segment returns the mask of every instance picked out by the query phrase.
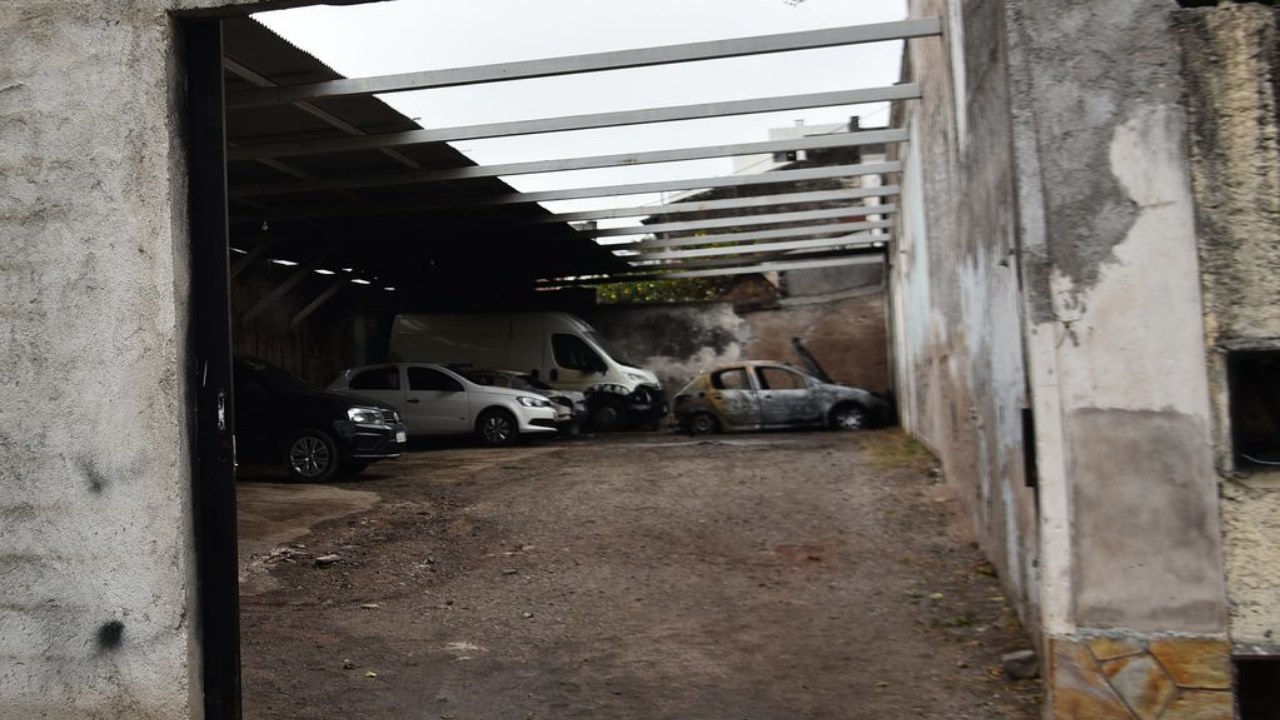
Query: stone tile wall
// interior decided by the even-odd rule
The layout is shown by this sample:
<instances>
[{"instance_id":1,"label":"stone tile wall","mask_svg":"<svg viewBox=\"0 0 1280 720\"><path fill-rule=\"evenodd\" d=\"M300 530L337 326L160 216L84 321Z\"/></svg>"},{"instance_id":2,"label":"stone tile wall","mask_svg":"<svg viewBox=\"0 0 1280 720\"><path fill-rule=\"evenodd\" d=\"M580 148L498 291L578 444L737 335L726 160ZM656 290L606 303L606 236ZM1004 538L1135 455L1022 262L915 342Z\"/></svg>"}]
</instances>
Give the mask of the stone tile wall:
<instances>
[{"instance_id":1,"label":"stone tile wall","mask_svg":"<svg viewBox=\"0 0 1280 720\"><path fill-rule=\"evenodd\" d=\"M1224 637L1142 636L1126 634L1109 633L1092 636L1050 637L1047 679L1049 708L1045 716L1060 720L1231 720L1234 715L1230 645Z\"/></svg>"}]
</instances>

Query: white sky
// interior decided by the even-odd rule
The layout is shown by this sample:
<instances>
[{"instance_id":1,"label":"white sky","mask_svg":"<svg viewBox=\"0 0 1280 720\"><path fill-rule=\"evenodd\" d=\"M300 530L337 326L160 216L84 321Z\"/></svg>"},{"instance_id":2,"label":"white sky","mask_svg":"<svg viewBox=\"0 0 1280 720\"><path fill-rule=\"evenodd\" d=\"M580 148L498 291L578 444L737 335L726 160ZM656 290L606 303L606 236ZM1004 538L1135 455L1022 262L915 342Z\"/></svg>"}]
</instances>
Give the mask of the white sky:
<instances>
[{"instance_id":1,"label":"white sky","mask_svg":"<svg viewBox=\"0 0 1280 720\"><path fill-rule=\"evenodd\" d=\"M905 0L807 0L795 5L779 0L398 0L347 7L320 6L257 14L257 19L347 77L356 77L467 66L892 21L905 18ZM901 41L867 45L483 85L382 95L381 99L429 129L506 121L884 86L898 82ZM882 126L889 120L887 103L464 142L453 144L480 165L768 140L768 129L793 125L844 122L851 115L861 115L863 126ZM732 159L722 159L503 178L521 192L725 175L732 172ZM651 195L544 203L556 212L642 205L659 200Z\"/></svg>"}]
</instances>

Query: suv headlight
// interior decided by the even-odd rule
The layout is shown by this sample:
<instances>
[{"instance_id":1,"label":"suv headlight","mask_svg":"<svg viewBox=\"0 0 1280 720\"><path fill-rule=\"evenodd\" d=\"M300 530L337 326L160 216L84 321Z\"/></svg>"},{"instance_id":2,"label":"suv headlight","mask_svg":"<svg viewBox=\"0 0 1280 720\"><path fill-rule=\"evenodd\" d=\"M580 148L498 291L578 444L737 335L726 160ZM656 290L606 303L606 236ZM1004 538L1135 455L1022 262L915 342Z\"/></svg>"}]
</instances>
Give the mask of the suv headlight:
<instances>
[{"instance_id":1,"label":"suv headlight","mask_svg":"<svg viewBox=\"0 0 1280 720\"><path fill-rule=\"evenodd\" d=\"M517 399L520 404L526 407L550 407L551 403L546 398L537 398L526 396L519 396Z\"/></svg>"},{"instance_id":2,"label":"suv headlight","mask_svg":"<svg viewBox=\"0 0 1280 720\"><path fill-rule=\"evenodd\" d=\"M384 422L382 411L378 409L365 407L352 407L347 410L347 415L350 421L361 424L380 424Z\"/></svg>"},{"instance_id":3,"label":"suv headlight","mask_svg":"<svg viewBox=\"0 0 1280 720\"><path fill-rule=\"evenodd\" d=\"M638 373L626 372L625 374L627 378L637 383L648 383L649 381L647 377Z\"/></svg>"}]
</instances>

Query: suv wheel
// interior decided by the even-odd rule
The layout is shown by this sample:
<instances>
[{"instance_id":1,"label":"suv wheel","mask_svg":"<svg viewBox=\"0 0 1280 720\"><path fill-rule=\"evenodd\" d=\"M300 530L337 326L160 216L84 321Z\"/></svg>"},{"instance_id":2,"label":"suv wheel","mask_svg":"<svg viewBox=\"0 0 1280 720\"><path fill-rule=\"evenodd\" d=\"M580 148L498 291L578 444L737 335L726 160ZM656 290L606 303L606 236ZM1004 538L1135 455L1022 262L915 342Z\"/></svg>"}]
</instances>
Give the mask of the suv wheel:
<instances>
[{"instance_id":1,"label":"suv wheel","mask_svg":"<svg viewBox=\"0 0 1280 720\"><path fill-rule=\"evenodd\" d=\"M296 479L311 482L324 482L336 476L340 461L336 445L330 437L323 432L315 430L304 430L293 436L286 449L286 468L291 476Z\"/></svg>"}]
</instances>

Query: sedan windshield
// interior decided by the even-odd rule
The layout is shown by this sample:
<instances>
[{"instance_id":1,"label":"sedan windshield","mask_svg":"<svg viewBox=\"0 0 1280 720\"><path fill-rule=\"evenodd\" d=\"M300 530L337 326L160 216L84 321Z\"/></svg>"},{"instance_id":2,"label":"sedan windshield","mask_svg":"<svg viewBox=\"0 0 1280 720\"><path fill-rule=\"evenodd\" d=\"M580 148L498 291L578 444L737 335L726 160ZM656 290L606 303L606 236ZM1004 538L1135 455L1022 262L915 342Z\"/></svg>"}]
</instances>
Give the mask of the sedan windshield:
<instances>
[{"instance_id":1,"label":"sedan windshield","mask_svg":"<svg viewBox=\"0 0 1280 720\"><path fill-rule=\"evenodd\" d=\"M281 389L304 390L313 389L311 385L294 374L268 362L255 358L240 358L237 369L247 371L245 380L254 379L264 385Z\"/></svg>"}]
</instances>

